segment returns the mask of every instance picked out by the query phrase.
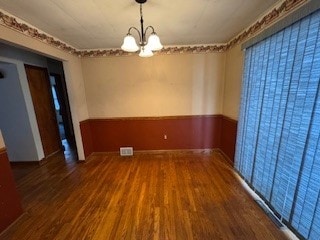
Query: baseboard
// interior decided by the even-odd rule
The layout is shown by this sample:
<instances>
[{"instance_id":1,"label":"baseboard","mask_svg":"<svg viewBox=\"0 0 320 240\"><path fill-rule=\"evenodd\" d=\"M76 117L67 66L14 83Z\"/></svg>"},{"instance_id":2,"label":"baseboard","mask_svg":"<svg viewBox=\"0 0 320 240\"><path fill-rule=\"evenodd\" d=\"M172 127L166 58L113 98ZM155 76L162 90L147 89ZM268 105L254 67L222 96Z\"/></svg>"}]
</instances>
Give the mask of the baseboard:
<instances>
[{"instance_id":1,"label":"baseboard","mask_svg":"<svg viewBox=\"0 0 320 240\"><path fill-rule=\"evenodd\" d=\"M142 154L154 154L154 155L167 153L171 153L175 154L184 153L205 154L211 154L215 152L221 154L224 159L225 159L227 164L233 168L233 163L230 159L221 149L217 148L207 149L176 149L156 150L134 150L133 156L137 155ZM94 152L89 155L84 161L80 161L83 162L83 163L90 160L91 157L98 156L108 155L115 156L120 156L120 152L118 151L110 151L108 152ZM127 156L123 158L128 158L133 157L131 156Z\"/></svg>"},{"instance_id":2,"label":"baseboard","mask_svg":"<svg viewBox=\"0 0 320 240\"><path fill-rule=\"evenodd\" d=\"M26 215L26 212L23 212L22 214L9 225L2 231L0 233L0 239L2 239L1 236L5 234L7 230L11 228L11 226L12 226L17 222L23 217Z\"/></svg>"},{"instance_id":3,"label":"baseboard","mask_svg":"<svg viewBox=\"0 0 320 240\"><path fill-rule=\"evenodd\" d=\"M263 203L265 208L267 208L270 213L276 218L277 218L275 213L272 210L265 202L248 184L241 176L237 171L235 171L235 175L237 179L241 185L246 191L248 194L254 201L259 200ZM299 240L299 238L295 235L293 231L292 231L286 226L279 229L291 240Z\"/></svg>"},{"instance_id":4,"label":"baseboard","mask_svg":"<svg viewBox=\"0 0 320 240\"><path fill-rule=\"evenodd\" d=\"M218 148L214 148L212 149L171 149L153 150L134 150L134 154L137 153L155 153L155 154L171 152L184 152L201 153L210 153L215 152L220 150ZM114 154L118 154L120 155L119 151L110 151L106 152L94 152L89 156L97 155Z\"/></svg>"},{"instance_id":5,"label":"baseboard","mask_svg":"<svg viewBox=\"0 0 320 240\"><path fill-rule=\"evenodd\" d=\"M222 156L223 154L223 156L227 161L229 165L233 167L234 163L229 157L228 155L224 153L221 149L218 149L219 152Z\"/></svg>"},{"instance_id":6,"label":"baseboard","mask_svg":"<svg viewBox=\"0 0 320 240\"><path fill-rule=\"evenodd\" d=\"M9 163L11 164L10 165L17 166L21 166L25 165L23 166L29 165L38 166L40 165L40 161L13 161Z\"/></svg>"},{"instance_id":7,"label":"baseboard","mask_svg":"<svg viewBox=\"0 0 320 240\"><path fill-rule=\"evenodd\" d=\"M46 157L41 159L42 160L36 161L11 161L10 164L15 165L41 165L39 166L45 165L49 160L50 162L50 158L54 157L62 151L63 150L59 150L55 152Z\"/></svg>"},{"instance_id":8,"label":"baseboard","mask_svg":"<svg viewBox=\"0 0 320 240\"><path fill-rule=\"evenodd\" d=\"M214 149L205 148L207 149L179 149L155 150L138 150L133 152L136 153L140 153L144 154L145 153L149 154L153 154L170 153L177 153L181 152L186 153L186 152L195 153L204 153L209 154L218 150L217 148L212 148Z\"/></svg>"},{"instance_id":9,"label":"baseboard","mask_svg":"<svg viewBox=\"0 0 320 240\"><path fill-rule=\"evenodd\" d=\"M2 154L6 153L6 148L4 147L2 148L0 148L0 154Z\"/></svg>"},{"instance_id":10,"label":"baseboard","mask_svg":"<svg viewBox=\"0 0 320 240\"><path fill-rule=\"evenodd\" d=\"M47 156L48 157L43 158L39 161L39 165L41 165L41 166L45 164L49 161L50 161L50 158L54 157L58 154L64 151L61 149L60 149L56 151Z\"/></svg>"},{"instance_id":11,"label":"baseboard","mask_svg":"<svg viewBox=\"0 0 320 240\"><path fill-rule=\"evenodd\" d=\"M44 165L48 162L48 158L42 158L39 162L40 167L41 166Z\"/></svg>"}]
</instances>

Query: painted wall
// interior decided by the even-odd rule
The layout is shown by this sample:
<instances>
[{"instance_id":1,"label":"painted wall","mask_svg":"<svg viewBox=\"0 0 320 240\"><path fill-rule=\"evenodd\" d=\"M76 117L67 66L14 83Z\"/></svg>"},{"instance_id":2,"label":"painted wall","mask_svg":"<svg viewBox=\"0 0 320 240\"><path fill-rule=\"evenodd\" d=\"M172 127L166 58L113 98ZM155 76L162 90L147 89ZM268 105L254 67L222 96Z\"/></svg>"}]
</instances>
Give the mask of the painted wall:
<instances>
[{"instance_id":1,"label":"painted wall","mask_svg":"<svg viewBox=\"0 0 320 240\"><path fill-rule=\"evenodd\" d=\"M15 147L19 143L19 139L14 140L12 135L11 140L7 142L7 148L11 150L9 150L9 155L10 161L34 161L41 160L44 156L42 144L37 124L31 96L30 93L26 75L25 71L24 64L28 64L37 66L47 68L47 58L37 54L5 44L0 43L0 61L6 62L11 64L15 66L18 72L18 75L16 79L20 81L19 85L23 94L24 100L19 102L26 107L29 119L28 120L29 124L25 124L25 128L29 128L30 125L33 137L32 141L28 143L36 146L37 154L32 156L29 154L24 158L25 160L22 159L23 153L27 150L24 148L19 149ZM4 130L5 132L10 131L11 127L9 123ZM18 154L21 157L16 158ZM22 126L20 126L20 130L22 130ZM16 110L17 112L20 110ZM28 131L27 129L24 131ZM0 119L1 122L1 116Z\"/></svg>"},{"instance_id":2,"label":"painted wall","mask_svg":"<svg viewBox=\"0 0 320 240\"><path fill-rule=\"evenodd\" d=\"M24 63L41 67L47 68L47 58L43 56L34 53L8 45L0 42L0 56L2 57L6 57L6 58L18 60Z\"/></svg>"},{"instance_id":3,"label":"painted wall","mask_svg":"<svg viewBox=\"0 0 320 240\"><path fill-rule=\"evenodd\" d=\"M178 149L192 149L219 148L223 150L228 158L233 162L237 123L238 122L220 115L224 112L224 99L232 108L228 113L236 120L238 104L237 98L240 87L233 89L234 85L225 84L225 76L227 75L231 81L234 75L226 74L226 59L227 53L160 55L145 59L134 56L124 57L86 58L82 59L82 67L87 97L89 115L90 119L81 123L86 158L93 152L99 152L118 151L121 146L130 146L137 150ZM225 99L224 94L232 95L232 99ZM228 61L232 64L234 60L231 54ZM236 71L231 66L229 71ZM225 91L235 91L230 93Z\"/></svg>"},{"instance_id":4,"label":"painted wall","mask_svg":"<svg viewBox=\"0 0 320 240\"><path fill-rule=\"evenodd\" d=\"M226 52L226 60L225 81L223 99L223 115L228 117L234 120L238 119L240 99L242 83L242 75L243 69L244 53L241 49L241 45L237 45Z\"/></svg>"},{"instance_id":5,"label":"painted wall","mask_svg":"<svg viewBox=\"0 0 320 240\"><path fill-rule=\"evenodd\" d=\"M124 57L87 58L80 59L64 52L4 27L0 25L0 39L7 41L40 54L63 61L73 121L77 143L79 158L84 160L82 141L80 133L79 122L91 118L135 117L154 116L214 115L215 114L223 114L236 120L238 101L234 104L232 99L238 98L228 92L235 86L229 84L234 80L230 76L226 67L228 63L233 64L234 60L230 58L230 53L187 54L179 55L160 55L147 59L143 59L136 56ZM228 104L233 108L229 110Z\"/></svg>"},{"instance_id":6,"label":"painted wall","mask_svg":"<svg viewBox=\"0 0 320 240\"><path fill-rule=\"evenodd\" d=\"M83 78L82 77L81 61L78 57L71 55L63 51L36 40L17 32L3 26L0 26L0 41L5 42L9 42L14 45L24 48L29 51L30 51L49 57L59 60L63 61L63 64L65 72L66 82L68 90L71 110L76 140L79 158L80 160L84 160L84 156L81 137L80 132L79 122L88 118L88 114L86 100Z\"/></svg>"},{"instance_id":7,"label":"painted wall","mask_svg":"<svg viewBox=\"0 0 320 240\"><path fill-rule=\"evenodd\" d=\"M16 65L7 63L0 62L0 69L4 74L4 78L0 80L0 126L4 138L6 142L7 151L10 161L34 161L39 160L39 158L30 123L26 104L20 82L20 79Z\"/></svg>"},{"instance_id":8,"label":"painted wall","mask_svg":"<svg viewBox=\"0 0 320 240\"><path fill-rule=\"evenodd\" d=\"M0 149L5 148L5 144L3 138L1 130L0 131Z\"/></svg>"},{"instance_id":9,"label":"painted wall","mask_svg":"<svg viewBox=\"0 0 320 240\"><path fill-rule=\"evenodd\" d=\"M85 85L88 106L89 118L135 117L150 116L169 116L200 115L221 114L223 105L223 94L226 53L209 53L206 54L160 55L145 59L137 56L121 57L87 58L82 59L82 68Z\"/></svg>"}]
</instances>

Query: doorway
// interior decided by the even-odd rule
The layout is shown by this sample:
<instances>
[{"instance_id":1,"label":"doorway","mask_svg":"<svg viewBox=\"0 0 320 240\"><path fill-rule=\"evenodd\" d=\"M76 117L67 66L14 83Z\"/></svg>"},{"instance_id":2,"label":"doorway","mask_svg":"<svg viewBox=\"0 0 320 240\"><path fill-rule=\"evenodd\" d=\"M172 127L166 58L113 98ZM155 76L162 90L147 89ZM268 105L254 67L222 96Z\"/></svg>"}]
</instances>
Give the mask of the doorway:
<instances>
[{"instance_id":1,"label":"doorway","mask_svg":"<svg viewBox=\"0 0 320 240\"><path fill-rule=\"evenodd\" d=\"M25 65L26 73L30 91L34 108L39 131L44 153L44 157L47 158L61 150L61 145L60 141L59 134L56 122L56 117L53 106L52 101L52 96L50 90L50 85L48 77L47 69L45 68L28 65Z\"/></svg>"},{"instance_id":2,"label":"doorway","mask_svg":"<svg viewBox=\"0 0 320 240\"><path fill-rule=\"evenodd\" d=\"M74 160L78 160L74 133L71 114L66 86L66 84L63 75L55 73L50 73L50 83L52 96L54 104L55 111L57 123L58 128L61 141L66 159L72 158Z\"/></svg>"},{"instance_id":3,"label":"doorway","mask_svg":"<svg viewBox=\"0 0 320 240\"><path fill-rule=\"evenodd\" d=\"M29 65L25 65L30 91L34 107L38 125L40 136L42 142L45 158L46 158L62 150L67 161L73 161L78 160L71 115L65 81L63 75L54 73L49 74L48 69Z\"/></svg>"}]
</instances>

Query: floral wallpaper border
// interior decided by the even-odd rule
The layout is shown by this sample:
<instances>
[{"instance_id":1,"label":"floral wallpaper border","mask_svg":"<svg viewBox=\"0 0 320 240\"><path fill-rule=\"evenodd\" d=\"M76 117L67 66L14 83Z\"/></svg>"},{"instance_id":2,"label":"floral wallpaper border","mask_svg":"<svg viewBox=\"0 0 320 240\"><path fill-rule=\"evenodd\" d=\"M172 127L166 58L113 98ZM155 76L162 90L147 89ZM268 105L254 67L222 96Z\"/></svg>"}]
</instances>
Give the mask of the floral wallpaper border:
<instances>
[{"instance_id":1,"label":"floral wallpaper border","mask_svg":"<svg viewBox=\"0 0 320 240\"><path fill-rule=\"evenodd\" d=\"M224 52L247 39L253 36L270 25L274 22L308 1L309 0L285 0L278 6L273 9L263 17L238 35L226 44L218 44L198 46L183 46L165 47L156 54L172 54L195 53L201 53ZM79 57L94 57L117 56L125 56L134 55L134 54L125 52L120 49L92 50L79 50L42 32L37 29L26 24L18 22L17 19L0 11L0 24L16 31L45 43L49 45Z\"/></svg>"},{"instance_id":2,"label":"floral wallpaper border","mask_svg":"<svg viewBox=\"0 0 320 240\"><path fill-rule=\"evenodd\" d=\"M263 17L259 20L253 24L237 36L230 41L227 45L227 49L231 48L236 45L251 37L252 37L261 31L269 26L273 23L294 10L299 6L301 6L309 0L285 0L280 6L273 9Z\"/></svg>"}]
</instances>

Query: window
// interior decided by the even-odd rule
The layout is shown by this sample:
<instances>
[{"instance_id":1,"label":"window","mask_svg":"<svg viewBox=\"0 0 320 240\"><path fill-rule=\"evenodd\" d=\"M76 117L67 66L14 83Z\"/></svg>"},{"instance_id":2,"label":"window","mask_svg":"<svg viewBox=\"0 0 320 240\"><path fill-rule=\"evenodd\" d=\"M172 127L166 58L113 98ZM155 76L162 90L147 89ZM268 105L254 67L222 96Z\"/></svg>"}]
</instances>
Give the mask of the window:
<instances>
[{"instance_id":1,"label":"window","mask_svg":"<svg viewBox=\"0 0 320 240\"><path fill-rule=\"evenodd\" d=\"M267 38L246 49L240 112L235 162L236 169L274 211L278 217L301 237L308 239L320 239L320 30L320 11L315 12Z\"/></svg>"}]
</instances>

